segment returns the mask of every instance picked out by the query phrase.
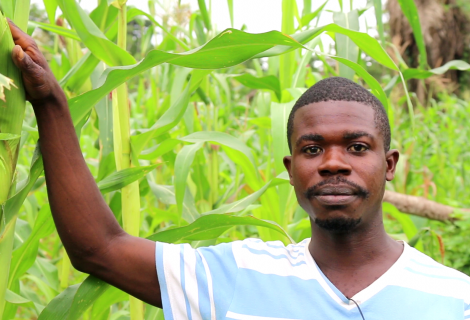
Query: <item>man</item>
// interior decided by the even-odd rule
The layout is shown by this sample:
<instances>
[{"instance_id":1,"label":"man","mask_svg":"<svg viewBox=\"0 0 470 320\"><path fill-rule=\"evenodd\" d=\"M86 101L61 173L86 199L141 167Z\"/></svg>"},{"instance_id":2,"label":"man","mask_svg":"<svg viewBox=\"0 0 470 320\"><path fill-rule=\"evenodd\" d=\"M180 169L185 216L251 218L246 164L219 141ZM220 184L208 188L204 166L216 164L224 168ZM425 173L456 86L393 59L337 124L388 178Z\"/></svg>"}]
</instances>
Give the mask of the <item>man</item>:
<instances>
[{"instance_id":1,"label":"man","mask_svg":"<svg viewBox=\"0 0 470 320\"><path fill-rule=\"evenodd\" d=\"M194 250L189 246L158 243L128 235L120 227L102 197L83 159L64 95L33 40L11 24L14 41L13 59L23 73L24 84L37 118L51 210L60 236L75 268L94 275L149 303L164 308L165 319L379 319L383 320L410 319L470 319L470 278L455 270L442 266L405 243L392 240L385 232L382 220L381 204L386 182L392 180L399 155L397 150L390 150L390 130L385 110L379 101L365 89L346 79L334 78L321 81L307 91L294 106L288 122L288 140L292 155L285 157L284 161L299 202L312 219L312 237L294 245L285 246L279 242L266 243L253 239Z\"/></svg>"}]
</instances>

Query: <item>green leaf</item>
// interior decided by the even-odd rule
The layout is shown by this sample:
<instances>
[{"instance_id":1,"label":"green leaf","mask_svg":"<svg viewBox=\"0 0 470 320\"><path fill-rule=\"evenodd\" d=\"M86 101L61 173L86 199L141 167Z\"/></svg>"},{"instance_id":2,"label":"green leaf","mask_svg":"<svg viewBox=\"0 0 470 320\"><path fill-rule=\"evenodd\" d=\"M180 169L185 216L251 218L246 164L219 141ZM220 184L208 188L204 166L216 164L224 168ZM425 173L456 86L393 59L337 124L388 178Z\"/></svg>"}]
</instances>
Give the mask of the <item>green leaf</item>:
<instances>
[{"instance_id":1,"label":"green leaf","mask_svg":"<svg viewBox=\"0 0 470 320\"><path fill-rule=\"evenodd\" d=\"M185 196L186 189L187 183L187 178L196 153L202 146L204 142L199 142L192 145L188 145L184 146L178 154L175 161L175 175L174 180L175 190L176 202L178 209L179 214L182 215L183 211L183 200Z\"/></svg>"},{"instance_id":2,"label":"green leaf","mask_svg":"<svg viewBox=\"0 0 470 320\"><path fill-rule=\"evenodd\" d=\"M216 209L203 213L203 215L218 214L223 214L237 212L241 211L245 209L252 204L270 187L277 185L288 183L288 180L280 179L275 179L265 184L262 188L240 200L230 203L222 205Z\"/></svg>"},{"instance_id":3,"label":"green leaf","mask_svg":"<svg viewBox=\"0 0 470 320\"><path fill-rule=\"evenodd\" d=\"M281 98L281 88L280 83L278 77L272 76L273 75L262 77L256 77L250 74L246 73L239 76L232 77L242 84L247 87L255 89L265 89L273 91L278 99L279 101Z\"/></svg>"},{"instance_id":4,"label":"green leaf","mask_svg":"<svg viewBox=\"0 0 470 320\"><path fill-rule=\"evenodd\" d=\"M39 22L33 21L29 21L28 24L29 26L41 28L42 29L68 38L79 41L81 40L77 33L75 31L59 26L56 25Z\"/></svg>"},{"instance_id":5,"label":"green leaf","mask_svg":"<svg viewBox=\"0 0 470 320\"><path fill-rule=\"evenodd\" d=\"M182 141L175 139L166 139L161 143L155 146L145 150L140 153L139 159L149 160L153 160L170 151L174 150L177 145L182 143L180 142Z\"/></svg>"},{"instance_id":6,"label":"green leaf","mask_svg":"<svg viewBox=\"0 0 470 320\"><path fill-rule=\"evenodd\" d=\"M386 45L384 33L384 28L382 16L383 14L382 5L382 1L380 0L373 0L374 7L375 9L375 13L377 24L377 30L379 34L381 44L384 46Z\"/></svg>"},{"instance_id":7,"label":"green leaf","mask_svg":"<svg viewBox=\"0 0 470 320\"><path fill-rule=\"evenodd\" d=\"M350 38L345 35L338 33L335 39L336 52L336 56L347 59L354 62L357 62L359 53L358 48ZM341 12L334 12L333 17L336 24L350 30L359 31L359 16L357 10L354 10L347 13ZM347 78L352 80L354 75L354 70L350 68L344 64L340 64L339 69L339 76Z\"/></svg>"},{"instance_id":8,"label":"green leaf","mask_svg":"<svg viewBox=\"0 0 470 320\"><path fill-rule=\"evenodd\" d=\"M136 16L141 15L145 16L146 17L153 23L164 31L167 35L169 37L174 41L180 45L183 49L188 50L190 49L185 43L176 37L162 25L155 20L153 16L139 9L135 8L130 8L127 12L127 16L128 22Z\"/></svg>"},{"instance_id":9,"label":"green leaf","mask_svg":"<svg viewBox=\"0 0 470 320\"><path fill-rule=\"evenodd\" d=\"M394 217L400 224L405 234L410 241L418 234L418 230L409 215L400 212L396 207L389 203L383 201L382 207L382 211L388 213ZM418 243L414 246L419 250L423 251L422 243ZM420 239L416 240L417 241Z\"/></svg>"},{"instance_id":10,"label":"green leaf","mask_svg":"<svg viewBox=\"0 0 470 320\"><path fill-rule=\"evenodd\" d=\"M100 60L94 56L91 52L87 52L86 54L82 56L78 62L74 65L60 81L60 84L62 88L66 87L70 90L74 92L79 92L80 89L86 81L91 75L97 66Z\"/></svg>"},{"instance_id":11,"label":"green leaf","mask_svg":"<svg viewBox=\"0 0 470 320\"><path fill-rule=\"evenodd\" d=\"M283 160L284 156L289 155L290 153L287 140L287 123L289 116L294 104L294 101L290 102L281 104L273 102L271 104L271 128L272 140L276 143L273 149L274 157L274 166L276 174L280 174L281 172L285 171Z\"/></svg>"},{"instance_id":12,"label":"green leaf","mask_svg":"<svg viewBox=\"0 0 470 320\"><path fill-rule=\"evenodd\" d=\"M232 29L234 26L234 13L233 4L233 0L227 0L227 3L229 11L230 18L231 24Z\"/></svg>"},{"instance_id":13,"label":"green leaf","mask_svg":"<svg viewBox=\"0 0 470 320\"><path fill-rule=\"evenodd\" d=\"M58 0L61 9L69 22L77 33L81 40L92 53L98 58L110 66L118 66L135 64L135 59L126 51L118 46L107 38L95 24L82 8L73 0Z\"/></svg>"},{"instance_id":14,"label":"green leaf","mask_svg":"<svg viewBox=\"0 0 470 320\"><path fill-rule=\"evenodd\" d=\"M265 227L275 231L288 238L293 244L294 242L286 232L277 224L273 222L259 219L251 216L241 217L225 214L212 214L202 216L192 223L186 226L167 230L157 233L147 238L148 240L172 243L183 240L187 241L215 239L216 238L233 226L244 225L248 225Z\"/></svg>"},{"instance_id":15,"label":"green leaf","mask_svg":"<svg viewBox=\"0 0 470 320\"><path fill-rule=\"evenodd\" d=\"M132 151L134 155L138 155L144 148L150 140L157 137L173 128L181 119L184 115L188 106L191 93L189 84L181 94L176 101L158 120L150 129L138 135L131 136Z\"/></svg>"},{"instance_id":16,"label":"green leaf","mask_svg":"<svg viewBox=\"0 0 470 320\"><path fill-rule=\"evenodd\" d=\"M22 138L21 137L21 135L6 133L0 133L0 141L19 140L18 139Z\"/></svg>"},{"instance_id":17,"label":"green leaf","mask_svg":"<svg viewBox=\"0 0 470 320\"><path fill-rule=\"evenodd\" d=\"M91 310L91 315L90 319L97 320L109 320L109 313L111 305L123 301L128 300L129 296L128 294L112 286L111 286L95 301Z\"/></svg>"},{"instance_id":18,"label":"green leaf","mask_svg":"<svg viewBox=\"0 0 470 320\"><path fill-rule=\"evenodd\" d=\"M194 205L194 200L190 192L186 190L184 195L183 204L182 202L183 210L182 215L173 214L173 212L165 211L165 215L169 218L161 220L173 220L176 224L181 216L185 220L190 223L196 220L200 215ZM170 186L158 185L153 182L148 180L149 185L152 192L159 201L163 203L168 205L172 205L176 204L176 199L174 190L174 186Z\"/></svg>"},{"instance_id":19,"label":"green leaf","mask_svg":"<svg viewBox=\"0 0 470 320\"><path fill-rule=\"evenodd\" d=\"M455 70L466 71L470 70L470 64L462 60L453 60L448 62L442 66L431 70L413 69L414 68L407 69L403 72L403 76L405 80L414 79L424 79L428 78L433 75L439 75L443 74L449 70Z\"/></svg>"},{"instance_id":20,"label":"green leaf","mask_svg":"<svg viewBox=\"0 0 470 320\"><path fill-rule=\"evenodd\" d=\"M39 146L37 145L33 155L33 158L31 162L31 166L29 174L27 179L24 184L18 187L18 192L5 203L5 218L7 223L16 216L33 186L43 170L43 162L41 154L40 156Z\"/></svg>"},{"instance_id":21,"label":"green leaf","mask_svg":"<svg viewBox=\"0 0 470 320\"><path fill-rule=\"evenodd\" d=\"M25 307L34 308L34 304L29 300L19 295L8 289L6 291L5 300L10 303L15 304L24 305Z\"/></svg>"},{"instance_id":22,"label":"green leaf","mask_svg":"<svg viewBox=\"0 0 470 320\"><path fill-rule=\"evenodd\" d=\"M43 206L39 212L33 229L30 235L22 245L13 252L10 268L9 283L9 288L13 282L25 273L34 263L38 252L39 240L51 234L55 229L54 223L52 217L49 206Z\"/></svg>"},{"instance_id":23,"label":"green leaf","mask_svg":"<svg viewBox=\"0 0 470 320\"><path fill-rule=\"evenodd\" d=\"M133 77L155 66L166 62L177 65L191 68L212 69L223 68L239 64L268 49L277 45L281 45L298 48L302 46L295 40L279 32L275 31L259 34L253 34L247 33L234 29L227 29L203 46L199 48L180 54L169 53L157 50L150 51L146 57L140 62L135 65L109 68L105 71L101 77L101 86L84 94L69 100L69 104L74 122L75 124L85 117L91 109L98 101L112 90Z\"/></svg>"},{"instance_id":24,"label":"green leaf","mask_svg":"<svg viewBox=\"0 0 470 320\"><path fill-rule=\"evenodd\" d=\"M308 30L291 35L292 38L303 44L308 42L325 32L330 32L339 33L347 36L363 51L368 55L379 63L392 70L399 71L398 68L385 50L376 39L365 33L346 29L335 24L328 24L328 25ZM254 58L269 57L279 55L294 49L294 48L286 46L277 46L256 55Z\"/></svg>"},{"instance_id":25,"label":"green leaf","mask_svg":"<svg viewBox=\"0 0 470 320\"><path fill-rule=\"evenodd\" d=\"M154 169L160 165L155 163L155 165L136 167L129 168L118 171L111 174L99 182L98 186L102 194L121 189L129 184L142 178L147 174Z\"/></svg>"},{"instance_id":26,"label":"green leaf","mask_svg":"<svg viewBox=\"0 0 470 320\"><path fill-rule=\"evenodd\" d=\"M324 8L328 1L325 1L322 5L313 12L310 12L303 15L301 19L302 26L306 26L315 18L319 15L319 14Z\"/></svg>"},{"instance_id":27,"label":"green leaf","mask_svg":"<svg viewBox=\"0 0 470 320\"><path fill-rule=\"evenodd\" d=\"M420 69L426 68L427 64L427 58L426 47L423 36L417 8L414 0L397 0L405 16L410 24L412 28L414 37L420 54L419 59L419 63Z\"/></svg>"},{"instance_id":28,"label":"green leaf","mask_svg":"<svg viewBox=\"0 0 470 320\"><path fill-rule=\"evenodd\" d=\"M78 320L81 316L93 303L97 299L110 287L103 281L91 276L90 275L83 283L71 286L66 289L53 299L44 309L39 316L38 320Z\"/></svg>"},{"instance_id":29,"label":"green leaf","mask_svg":"<svg viewBox=\"0 0 470 320\"><path fill-rule=\"evenodd\" d=\"M57 0L43 0L43 3L45 7L50 23L55 23L55 17L58 5Z\"/></svg>"},{"instance_id":30,"label":"green leaf","mask_svg":"<svg viewBox=\"0 0 470 320\"><path fill-rule=\"evenodd\" d=\"M204 22L204 24L207 30L211 30L211 21L209 13L206 6L205 0L198 0L198 4L200 12Z\"/></svg>"},{"instance_id":31,"label":"green leaf","mask_svg":"<svg viewBox=\"0 0 470 320\"><path fill-rule=\"evenodd\" d=\"M251 149L246 146L243 142L236 138L228 134L223 132L207 131L199 131L179 139L182 141L195 143L204 142L211 142L223 145L233 149L241 152L246 158L250 160L254 167L256 167L255 161L252 153Z\"/></svg>"}]
</instances>

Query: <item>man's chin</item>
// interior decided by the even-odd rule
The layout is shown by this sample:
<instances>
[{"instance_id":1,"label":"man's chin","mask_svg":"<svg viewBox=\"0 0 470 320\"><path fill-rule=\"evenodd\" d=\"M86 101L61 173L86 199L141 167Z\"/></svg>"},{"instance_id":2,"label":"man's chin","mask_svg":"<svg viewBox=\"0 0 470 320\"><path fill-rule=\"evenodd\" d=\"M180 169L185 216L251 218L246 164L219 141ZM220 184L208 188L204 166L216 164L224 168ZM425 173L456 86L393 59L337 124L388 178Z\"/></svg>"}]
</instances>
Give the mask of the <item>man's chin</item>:
<instances>
[{"instance_id":1,"label":"man's chin","mask_svg":"<svg viewBox=\"0 0 470 320\"><path fill-rule=\"evenodd\" d=\"M353 219L355 218L340 217L331 218L321 219L315 218L314 221L316 225L325 230L335 233L349 233L353 231L361 222L361 218Z\"/></svg>"}]
</instances>

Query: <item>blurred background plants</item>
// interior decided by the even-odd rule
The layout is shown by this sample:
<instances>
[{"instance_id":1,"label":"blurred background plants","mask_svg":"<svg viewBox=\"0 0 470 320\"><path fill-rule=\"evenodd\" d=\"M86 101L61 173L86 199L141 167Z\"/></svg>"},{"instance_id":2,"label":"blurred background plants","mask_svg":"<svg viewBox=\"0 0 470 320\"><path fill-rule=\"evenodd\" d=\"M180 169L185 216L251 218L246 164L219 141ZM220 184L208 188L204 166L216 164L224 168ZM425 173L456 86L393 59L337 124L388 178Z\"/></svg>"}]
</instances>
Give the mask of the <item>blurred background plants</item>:
<instances>
[{"instance_id":1,"label":"blurred background plants","mask_svg":"<svg viewBox=\"0 0 470 320\"><path fill-rule=\"evenodd\" d=\"M85 159L111 209L128 232L155 240L171 242L188 242L197 247L252 237L288 242L299 241L311 235L307 214L298 205L282 164L282 157L288 153L285 129L288 114L296 98L307 88L323 78L337 75L350 78L371 89L388 109L392 127L392 147L401 151L397 178L386 188L402 193L421 196L458 208L470 208L470 152L467 141L470 136L468 90L469 23L467 2L434 0L434 21L426 13L427 8L421 0L358 1L327 0L323 2L279 0L282 17L278 23L278 31L255 36L235 29L218 30L212 20L215 14L210 1L199 0L191 5L178 1L162 2L150 0L146 11L132 7L132 2L99 0L93 10L85 11L73 0L44 0L42 7L32 6L27 28L28 12L15 8L29 8L29 1L0 0L1 10L35 38L67 95ZM7 297L2 319L163 319L161 310L129 299L128 295L72 268L55 230L48 205L40 155L35 151L38 136L32 108L27 106L21 137L17 170L9 200L3 204L1 230L3 238L8 223L16 225L9 253L7 241L0 241L0 256L11 262L11 267L0 275L6 284L0 290ZM457 221L444 223L402 213L390 204L384 203L384 218L387 231L395 238L405 240L445 264L470 274L470 251L467 246L470 223L469 216L456 210ZM236 1L226 0L226 9L233 26ZM375 17L375 24L368 25L364 15ZM436 34L430 22L441 27ZM191 54L178 54L194 49Z\"/></svg>"}]
</instances>

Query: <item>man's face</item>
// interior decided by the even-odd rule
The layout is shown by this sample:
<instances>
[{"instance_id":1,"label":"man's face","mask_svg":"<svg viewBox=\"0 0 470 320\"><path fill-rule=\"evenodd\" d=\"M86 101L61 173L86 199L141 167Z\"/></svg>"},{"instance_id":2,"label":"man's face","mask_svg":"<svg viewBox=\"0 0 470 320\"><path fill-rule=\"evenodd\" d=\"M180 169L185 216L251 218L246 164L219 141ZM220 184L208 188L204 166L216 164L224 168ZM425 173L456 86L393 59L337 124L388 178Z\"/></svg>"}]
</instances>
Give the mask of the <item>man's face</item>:
<instances>
[{"instance_id":1,"label":"man's face","mask_svg":"<svg viewBox=\"0 0 470 320\"><path fill-rule=\"evenodd\" d=\"M309 104L297 110L294 119L294 129L291 137L292 155L284 157L284 163L290 175L290 183L293 185L300 205L321 228L336 232L348 232L371 221L381 213L381 206L386 180L392 180L398 158L398 151L392 149L385 154L383 137L374 120L374 111L371 107L358 102L342 101L329 101Z\"/></svg>"}]
</instances>

